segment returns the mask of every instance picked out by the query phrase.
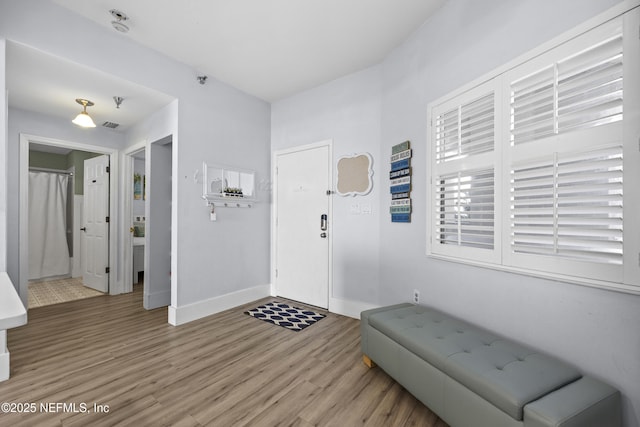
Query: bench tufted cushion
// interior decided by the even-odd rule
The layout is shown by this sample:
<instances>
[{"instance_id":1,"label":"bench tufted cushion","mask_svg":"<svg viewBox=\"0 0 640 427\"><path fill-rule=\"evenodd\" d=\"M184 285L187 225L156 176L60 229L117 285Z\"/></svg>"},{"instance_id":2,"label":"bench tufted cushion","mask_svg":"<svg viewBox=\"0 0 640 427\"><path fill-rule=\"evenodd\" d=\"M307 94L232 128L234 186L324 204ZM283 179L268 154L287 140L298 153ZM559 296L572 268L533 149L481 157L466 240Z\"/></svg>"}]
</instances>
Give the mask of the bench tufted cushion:
<instances>
[{"instance_id":1,"label":"bench tufted cushion","mask_svg":"<svg viewBox=\"0 0 640 427\"><path fill-rule=\"evenodd\" d=\"M553 358L509 341L431 308L422 306L408 306L371 314L369 318L370 325L479 395L518 421L523 419L523 405L582 377L577 370Z\"/></svg>"}]
</instances>

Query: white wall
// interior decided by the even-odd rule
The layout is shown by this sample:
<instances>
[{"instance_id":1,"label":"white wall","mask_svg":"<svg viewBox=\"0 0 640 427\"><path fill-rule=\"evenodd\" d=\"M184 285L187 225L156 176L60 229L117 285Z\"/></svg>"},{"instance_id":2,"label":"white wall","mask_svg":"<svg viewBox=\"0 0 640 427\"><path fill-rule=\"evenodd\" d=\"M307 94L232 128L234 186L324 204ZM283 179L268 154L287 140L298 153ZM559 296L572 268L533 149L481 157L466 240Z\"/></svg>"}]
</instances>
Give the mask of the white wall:
<instances>
[{"instance_id":1,"label":"white wall","mask_svg":"<svg viewBox=\"0 0 640 427\"><path fill-rule=\"evenodd\" d=\"M558 356L579 366L582 370L609 381L624 393L625 425L638 426L640 417L640 337L636 330L640 320L640 297L477 268L426 258L426 107L429 102L503 64L617 3L613 1L546 0L477 2L460 0L449 2L409 40L384 62L383 69L384 76L382 134L388 152L392 142L410 139L414 145L415 210L413 224L403 228L385 221L381 222L381 257L385 266L381 271L381 293L388 302L407 300L413 288L420 289L423 301Z\"/></svg>"},{"instance_id":2,"label":"white wall","mask_svg":"<svg viewBox=\"0 0 640 427\"><path fill-rule=\"evenodd\" d=\"M179 110L171 125L176 131L173 137L175 191L172 199L176 207L174 252L179 254L172 269L172 279L175 283L177 307L199 303L249 288L269 289L269 194L264 191L258 195L259 201L253 209L219 212L217 223L210 223L208 212L201 199L201 185L194 182L194 173L201 168L203 160L257 170L258 179L268 179L270 159L269 143L270 109L268 104L211 78L202 86L196 80L197 71L133 42L129 38L109 29L100 26L50 2L27 0L19 2L0 0L0 38L13 40L82 65L98 69L110 74L173 96L179 100ZM151 142L143 132L137 135ZM208 308L199 314L209 314Z\"/></svg>"},{"instance_id":3,"label":"white wall","mask_svg":"<svg viewBox=\"0 0 640 427\"><path fill-rule=\"evenodd\" d=\"M6 55L6 44L5 40L0 39L0 164L5 172L8 164L6 139L7 137L7 110L6 89L5 85L6 77L5 65ZM0 173L0 272L7 271L7 197L7 173ZM12 280L16 289L19 289L19 282Z\"/></svg>"},{"instance_id":4,"label":"white wall","mask_svg":"<svg viewBox=\"0 0 640 427\"><path fill-rule=\"evenodd\" d=\"M378 249L381 244L379 233L379 222L388 217L388 208L381 208L381 194L385 198L389 189L382 188L386 181L380 163L380 121L381 117L380 80L380 67L373 67L276 103L272 104L272 150L279 150L329 139L333 140L333 156L332 163L335 190L336 160L342 156L366 152L370 153L374 159L373 189L368 195L344 197L333 195L333 216L328 219L332 221L333 249L333 288L330 292L332 298L354 302L379 302L379 264ZM355 204L362 211L362 207L370 207L371 214L356 214Z\"/></svg>"},{"instance_id":5,"label":"white wall","mask_svg":"<svg viewBox=\"0 0 640 427\"><path fill-rule=\"evenodd\" d=\"M376 193L379 198L378 221L368 231L376 236L378 252L370 264L380 263L378 280L363 281L337 270L335 280L340 295L375 305L383 305L410 300L413 288L420 291L422 301L576 364L581 369L618 387L623 393L625 425L637 427L640 423L640 337L637 331L640 320L640 297L436 260L426 257L426 123L428 103L502 65L618 3L614 0L546 0L492 1L451 0L379 66L338 80L274 104L272 118L272 150L334 136L363 134L362 121L372 128L379 126L379 138L336 143L337 155L343 151L368 151L375 155ZM387 211L389 204L388 188L389 156L393 145L410 139L413 150L413 214L411 224L391 224ZM342 230L345 236L336 236L335 263L349 264L344 242L367 236L367 230ZM371 104L379 104L379 119L361 113L363 96L348 95L363 87ZM345 223L350 219L343 209L335 209L335 223ZM342 120L341 111L354 113L358 120ZM379 90L371 75L380 74Z\"/></svg>"}]
</instances>

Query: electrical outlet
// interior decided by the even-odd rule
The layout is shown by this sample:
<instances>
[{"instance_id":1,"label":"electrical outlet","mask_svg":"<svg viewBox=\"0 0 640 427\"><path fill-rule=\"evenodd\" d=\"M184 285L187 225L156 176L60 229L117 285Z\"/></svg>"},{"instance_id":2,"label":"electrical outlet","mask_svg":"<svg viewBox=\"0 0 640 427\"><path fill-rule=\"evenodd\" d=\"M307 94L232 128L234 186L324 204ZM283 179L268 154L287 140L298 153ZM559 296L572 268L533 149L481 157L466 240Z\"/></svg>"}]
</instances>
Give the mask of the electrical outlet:
<instances>
[{"instance_id":1,"label":"electrical outlet","mask_svg":"<svg viewBox=\"0 0 640 427\"><path fill-rule=\"evenodd\" d=\"M415 304L419 304L420 294L420 292L416 289L414 289L413 292L413 303Z\"/></svg>"}]
</instances>

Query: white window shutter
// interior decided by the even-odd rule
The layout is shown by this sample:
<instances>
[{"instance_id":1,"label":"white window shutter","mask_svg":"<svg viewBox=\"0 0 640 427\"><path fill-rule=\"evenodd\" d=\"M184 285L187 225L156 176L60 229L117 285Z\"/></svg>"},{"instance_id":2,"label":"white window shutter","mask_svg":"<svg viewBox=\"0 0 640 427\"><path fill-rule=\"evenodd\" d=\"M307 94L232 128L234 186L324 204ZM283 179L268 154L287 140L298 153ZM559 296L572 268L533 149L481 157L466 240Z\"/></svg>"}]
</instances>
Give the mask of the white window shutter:
<instances>
[{"instance_id":1,"label":"white window shutter","mask_svg":"<svg viewBox=\"0 0 640 427\"><path fill-rule=\"evenodd\" d=\"M555 154L546 159L519 165L512 170L511 223L512 252L557 257L592 263L621 265L623 253L623 224L622 219L623 197L622 147L618 146L599 150L580 153Z\"/></svg>"},{"instance_id":2,"label":"white window shutter","mask_svg":"<svg viewBox=\"0 0 640 427\"><path fill-rule=\"evenodd\" d=\"M557 63L558 72L557 85L558 96L557 103L557 128L560 133L574 130L603 125L622 120L623 100L623 57L622 34L596 45L579 54Z\"/></svg>"},{"instance_id":3,"label":"white window shutter","mask_svg":"<svg viewBox=\"0 0 640 427\"><path fill-rule=\"evenodd\" d=\"M496 157L500 157L501 150L496 146L497 130L498 81L492 80L438 106L432 110L433 123L432 134L435 142L432 148L431 167L433 172L430 189L430 253L438 255L451 256L482 262L496 262L499 255L500 230L496 214L498 210L496 196L501 183L496 180Z\"/></svg>"},{"instance_id":4,"label":"white window shutter","mask_svg":"<svg viewBox=\"0 0 640 427\"><path fill-rule=\"evenodd\" d=\"M511 82L511 144L515 146L572 131L609 124L623 119L623 45L622 34L618 34L608 39L589 46L580 52L543 66L539 70Z\"/></svg>"},{"instance_id":5,"label":"white window shutter","mask_svg":"<svg viewBox=\"0 0 640 427\"><path fill-rule=\"evenodd\" d=\"M469 171L438 177L436 187L435 196L437 200L435 216L436 220L434 237L438 244L463 246L484 249L493 249L495 232L494 173L493 169Z\"/></svg>"},{"instance_id":6,"label":"white window shutter","mask_svg":"<svg viewBox=\"0 0 640 427\"><path fill-rule=\"evenodd\" d=\"M435 120L436 126L436 163L450 161L486 152L493 151L495 138L494 127L495 120L494 99L494 93L492 92L468 103L457 106L453 109L438 115Z\"/></svg>"}]
</instances>

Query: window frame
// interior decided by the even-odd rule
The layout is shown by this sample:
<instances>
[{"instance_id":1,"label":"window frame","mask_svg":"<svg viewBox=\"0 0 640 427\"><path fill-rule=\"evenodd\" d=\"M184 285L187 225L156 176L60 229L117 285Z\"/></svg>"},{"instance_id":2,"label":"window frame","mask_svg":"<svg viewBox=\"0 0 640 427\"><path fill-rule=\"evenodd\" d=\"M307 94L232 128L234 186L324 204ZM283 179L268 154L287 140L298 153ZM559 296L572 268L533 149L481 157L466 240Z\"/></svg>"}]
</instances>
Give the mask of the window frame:
<instances>
[{"instance_id":1,"label":"window frame","mask_svg":"<svg viewBox=\"0 0 640 427\"><path fill-rule=\"evenodd\" d=\"M500 254L497 248L501 237L500 232L502 228L502 217L498 213L502 211L502 200L497 196L501 189L501 180L497 179L502 173L501 166L494 161L496 153L501 156L502 148L495 145L492 151L452 160L440 162L436 167L436 146L435 142L429 146L430 158L434 159L433 163L429 162L431 172L428 186L428 197L427 208L429 212L428 219L429 242L433 238L435 223L437 216L435 212L436 205L432 203L436 195L434 189L436 178L458 172L462 170L470 173L489 168L493 168L494 178L494 246L492 250L481 250L471 247L442 245L433 254L451 258L470 259L476 261L490 263L500 263ZM490 93L494 93L494 117L498 117L501 113L498 100L502 98L500 88L495 81L489 81L475 87L468 92L452 98L434 107L433 112L430 116L430 136L429 141L435 141L436 127L431 118L435 118L437 112L444 112L479 99ZM494 141L500 138L501 129L496 119L494 123ZM460 102L460 98L464 99L468 102Z\"/></svg>"},{"instance_id":2,"label":"window frame","mask_svg":"<svg viewBox=\"0 0 640 427\"><path fill-rule=\"evenodd\" d=\"M633 122L640 122L640 83L637 78L627 77L640 75L640 42L637 36L640 25L640 12L637 1L627 1L617 6L460 88L430 103L427 108L427 163L429 170L427 177L427 257L457 262L499 270L636 294L640 294L640 238L640 221L632 221L640 209L640 190L631 183L640 181L640 125ZM550 63L576 53L575 43L584 45L586 40L598 40L607 35L616 24L614 20L621 20L624 56L623 66L624 86L623 110L624 118L615 125L604 125L619 128L622 135L618 141L623 146L624 196L623 217L624 223L623 264L615 269L617 273L599 274L610 267L599 263L592 272L588 267L578 276L553 268L551 272L531 267L533 257L514 255L511 250L511 215L509 194L512 165L514 161L512 150L504 148L511 145L510 127L511 119L505 119L510 112L510 82L515 69L520 76L523 69L528 67L533 73L545 61ZM444 174L436 164L435 118L458 100L478 91L487 86L493 86L495 91L496 132L495 163L495 222L494 249L489 256L478 256L473 249L450 245L440 245L435 242L437 207L434 179ZM593 133L603 136L602 146L612 143L607 137L607 132L597 130ZM563 259L549 257L550 265L568 263ZM537 150L533 143L531 151ZM557 134L554 138L563 138Z\"/></svg>"}]
</instances>

